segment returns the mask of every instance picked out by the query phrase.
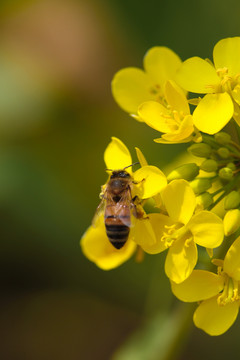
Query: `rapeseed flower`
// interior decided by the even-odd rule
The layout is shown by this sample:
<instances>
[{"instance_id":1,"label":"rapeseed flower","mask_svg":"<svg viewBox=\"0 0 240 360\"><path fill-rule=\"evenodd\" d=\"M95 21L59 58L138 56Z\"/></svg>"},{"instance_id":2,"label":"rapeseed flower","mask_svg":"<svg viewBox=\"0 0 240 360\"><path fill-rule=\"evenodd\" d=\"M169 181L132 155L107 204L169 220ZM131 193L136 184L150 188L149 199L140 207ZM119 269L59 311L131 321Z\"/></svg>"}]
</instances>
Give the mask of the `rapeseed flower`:
<instances>
[{"instance_id":1,"label":"rapeseed flower","mask_svg":"<svg viewBox=\"0 0 240 360\"><path fill-rule=\"evenodd\" d=\"M178 284L171 282L172 290L176 297L185 302L201 302L194 314L193 318L195 325L210 335L220 335L227 331L232 325L236 319L239 311L240 300L239 296L240 280L240 237L238 237L230 247L225 256L224 260L212 260L218 267L218 274L203 270L194 270L190 276L190 277L180 284Z\"/></svg>"},{"instance_id":2,"label":"rapeseed flower","mask_svg":"<svg viewBox=\"0 0 240 360\"><path fill-rule=\"evenodd\" d=\"M223 128L229 121L233 117L239 126L240 124L240 37L221 39L215 46L213 52L213 65L209 60L204 60L199 57L193 57L185 61L180 68L176 76L176 80L181 87L188 91L202 94L206 94L199 102L193 114L194 125L201 131L210 134L215 134Z\"/></svg>"},{"instance_id":3,"label":"rapeseed flower","mask_svg":"<svg viewBox=\"0 0 240 360\"><path fill-rule=\"evenodd\" d=\"M121 108L135 117L136 119L141 120L137 114L138 108L143 102L151 100L164 104L165 103L164 94L164 88L166 80L173 80L177 71L181 64L180 57L167 47L152 47L146 54L143 62L144 70L134 67L124 68L116 73L112 81L112 92L115 100Z\"/></svg>"},{"instance_id":4,"label":"rapeseed flower","mask_svg":"<svg viewBox=\"0 0 240 360\"><path fill-rule=\"evenodd\" d=\"M157 167L148 165L141 151L137 148L137 154L140 164L143 164L141 168L133 172L131 167L132 159L129 151L122 141L114 137L107 147L104 154L104 159L109 175L111 175L112 171L126 168L131 177L131 189L132 197L137 196L139 200L137 204L137 210L142 216L142 220L132 216L132 227L130 231L129 237L125 245L119 250L115 249L107 237L104 222L104 208L102 208L100 213L95 218L93 225L89 227L83 236L80 243L84 254L89 260L93 261L96 265L102 269L107 270L117 267L130 258L136 250L137 244L141 246L147 243L152 245L156 242L156 238L150 222L143 209L140 201L149 198L157 194L168 184L165 175ZM106 187L106 183L102 188L103 194Z\"/></svg>"},{"instance_id":5,"label":"rapeseed flower","mask_svg":"<svg viewBox=\"0 0 240 360\"><path fill-rule=\"evenodd\" d=\"M165 84L163 90L165 101L163 104L155 101L148 101L141 104L138 109L138 115L146 124L158 131L162 132L164 134L159 138L154 140L155 142L162 143L175 143L188 142L194 139L194 130L193 120L185 93L172 81L167 80Z\"/></svg>"},{"instance_id":6,"label":"rapeseed flower","mask_svg":"<svg viewBox=\"0 0 240 360\"><path fill-rule=\"evenodd\" d=\"M198 257L197 244L204 247L211 249L218 247L223 242L224 233L222 220L215 214L205 210L194 213L196 206L196 198L194 193L188 182L184 180L173 180L161 193L161 195L167 214L149 214L148 216L156 237L157 242L152 244L148 243L142 245L143 250L148 253L153 254L159 253L169 248L165 263L165 271L167 276L176 283L181 283L190 276L197 262Z\"/></svg>"}]
</instances>

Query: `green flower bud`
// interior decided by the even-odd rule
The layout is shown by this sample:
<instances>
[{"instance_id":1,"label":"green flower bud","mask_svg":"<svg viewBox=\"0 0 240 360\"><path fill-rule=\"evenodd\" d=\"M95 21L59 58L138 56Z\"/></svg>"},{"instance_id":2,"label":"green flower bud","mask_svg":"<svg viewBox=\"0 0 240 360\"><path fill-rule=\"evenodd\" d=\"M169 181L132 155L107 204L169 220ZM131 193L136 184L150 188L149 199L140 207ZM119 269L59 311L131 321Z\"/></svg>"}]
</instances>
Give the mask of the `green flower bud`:
<instances>
[{"instance_id":1,"label":"green flower bud","mask_svg":"<svg viewBox=\"0 0 240 360\"><path fill-rule=\"evenodd\" d=\"M188 163L190 164L185 164L180 166L174 170L167 176L167 180L170 181L177 179L186 179L184 180L190 181L194 179L199 173L199 167L194 163Z\"/></svg>"},{"instance_id":2,"label":"green flower bud","mask_svg":"<svg viewBox=\"0 0 240 360\"><path fill-rule=\"evenodd\" d=\"M223 159L227 159L229 157L230 153L228 149L224 147L222 147L218 149L217 152L219 156Z\"/></svg>"},{"instance_id":3,"label":"green flower bud","mask_svg":"<svg viewBox=\"0 0 240 360\"><path fill-rule=\"evenodd\" d=\"M224 204L224 208L227 210L233 209L237 208L240 204L240 193L237 191L232 191L225 197Z\"/></svg>"},{"instance_id":4,"label":"green flower bud","mask_svg":"<svg viewBox=\"0 0 240 360\"><path fill-rule=\"evenodd\" d=\"M224 228L224 232L226 236L228 236L232 234L238 230L240 226L240 210L238 209L231 209L233 210L229 210L225 215L223 222Z\"/></svg>"},{"instance_id":5,"label":"green flower bud","mask_svg":"<svg viewBox=\"0 0 240 360\"><path fill-rule=\"evenodd\" d=\"M221 179L227 180L231 180L233 176L233 171L229 168L227 167L225 167L221 169L220 170L218 174Z\"/></svg>"},{"instance_id":6,"label":"green flower bud","mask_svg":"<svg viewBox=\"0 0 240 360\"><path fill-rule=\"evenodd\" d=\"M188 150L192 155L199 157L208 158L211 154L212 150L210 146L208 144L202 143L198 143L200 144L194 144L189 147Z\"/></svg>"},{"instance_id":7,"label":"green flower bud","mask_svg":"<svg viewBox=\"0 0 240 360\"><path fill-rule=\"evenodd\" d=\"M210 193L206 192L203 193L196 197L196 201L199 206L204 209L208 208L213 202L213 197Z\"/></svg>"},{"instance_id":8,"label":"green flower bud","mask_svg":"<svg viewBox=\"0 0 240 360\"><path fill-rule=\"evenodd\" d=\"M198 195L204 192L210 188L211 188L212 184L210 180L208 179L194 179L190 184L195 194Z\"/></svg>"},{"instance_id":9,"label":"green flower bud","mask_svg":"<svg viewBox=\"0 0 240 360\"><path fill-rule=\"evenodd\" d=\"M226 167L231 169L233 171L237 170L236 169L236 165L232 162L231 162L229 163L228 163Z\"/></svg>"},{"instance_id":10,"label":"green flower bud","mask_svg":"<svg viewBox=\"0 0 240 360\"><path fill-rule=\"evenodd\" d=\"M216 161L212 159L206 159L206 161L205 159L201 165L200 164L200 169L201 169L207 172L214 172L218 169L218 165Z\"/></svg>"},{"instance_id":11,"label":"green flower bud","mask_svg":"<svg viewBox=\"0 0 240 360\"><path fill-rule=\"evenodd\" d=\"M220 132L216 134L215 133L214 137L217 143L222 144L220 145L225 145L229 143L231 141L231 137L228 133L222 132Z\"/></svg>"}]
</instances>

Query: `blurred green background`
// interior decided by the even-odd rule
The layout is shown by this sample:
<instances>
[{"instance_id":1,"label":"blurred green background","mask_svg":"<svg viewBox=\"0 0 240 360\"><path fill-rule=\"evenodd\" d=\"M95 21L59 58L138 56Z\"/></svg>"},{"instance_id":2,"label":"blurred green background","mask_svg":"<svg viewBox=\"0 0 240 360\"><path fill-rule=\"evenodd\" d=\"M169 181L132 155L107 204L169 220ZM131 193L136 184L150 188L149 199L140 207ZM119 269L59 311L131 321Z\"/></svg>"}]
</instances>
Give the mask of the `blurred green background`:
<instances>
[{"instance_id":1,"label":"blurred green background","mask_svg":"<svg viewBox=\"0 0 240 360\"><path fill-rule=\"evenodd\" d=\"M103 152L113 135L119 137L134 154L134 146L140 147L151 164L164 168L185 146L164 147L151 141L157 134L148 127L133 120L116 105L111 95L110 82L115 72L126 66L142 66L143 55L151 46L162 45L170 47L184 59L191 56L211 57L214 44L221 38L240 35L240 3L236 1L221 2L216 0L184 1L91 0L87 1L75 0L11 1L0 1L0 195L1 229L0 272L1 279L0 318L0 358L8 360L75 359L105 360L111 358L120 349L115 358L122 360L156 360L164 358L166 347L175 331L174 311L178 303L172 296L163 269L164 255L146 257L143 263L137 264L132 260L115 270L104 272L84 258L79 247L79 239L90 224L99 200L100 185L106 181ZM239 320L226 334L218 338L211 338L195 328L188 338L182 353L176 359L222 359L237 353Z\"/></svg>"}]
</instances>

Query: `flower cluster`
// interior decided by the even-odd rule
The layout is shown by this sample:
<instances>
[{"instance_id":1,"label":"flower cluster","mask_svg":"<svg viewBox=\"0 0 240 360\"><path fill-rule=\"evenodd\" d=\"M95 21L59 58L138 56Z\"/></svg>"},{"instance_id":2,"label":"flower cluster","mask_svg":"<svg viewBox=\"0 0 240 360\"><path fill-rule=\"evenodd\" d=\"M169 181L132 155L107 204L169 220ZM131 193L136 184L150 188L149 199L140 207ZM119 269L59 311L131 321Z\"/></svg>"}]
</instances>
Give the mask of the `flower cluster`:
<instances>
[{"instance_id":1,"label":"flower cluster","mask_svg":"<svg viewBox=\"0 0 240 360\"><path fill-rule=\"evenodd\" d=\"M144 70L132 67L120 70L114 77L112 83L113 96L120 107L138 121L146 124L162 134L154 142L167 144L178 143L190 143L187 150L192 162L181 164L166 176L158 167L149 165L140 149L136 148L136 154L140 167L135 171L130 152L120 139L113 137L104 154L108 177L106 184L102 186L101 201L92 224L81 238L81 247L86 257L102 269L109 270L119 266L133 256L138 261L143 258L144 253L151 255L167 252L165 262L165 272L170 281L173 294L183 302L199 302L193 317L195 325L210 335L219 335L227 331L237 318L240 301L239 284L240 278L240 146L237 138L240 131L240 37L222 39L215 46L213 52L213 61L194 57L183 62L173 51L165 47L155 47L149 50L144 58ZM209 261L203 263L198 255L205 247ZM118 249L114 245L114 241L122 242ZM222 131L229 121L233 124ZM148 203L148 213L146 213L145 203ZM213 264L217 266L214 272Z\"/></svg>"}]
</instances>

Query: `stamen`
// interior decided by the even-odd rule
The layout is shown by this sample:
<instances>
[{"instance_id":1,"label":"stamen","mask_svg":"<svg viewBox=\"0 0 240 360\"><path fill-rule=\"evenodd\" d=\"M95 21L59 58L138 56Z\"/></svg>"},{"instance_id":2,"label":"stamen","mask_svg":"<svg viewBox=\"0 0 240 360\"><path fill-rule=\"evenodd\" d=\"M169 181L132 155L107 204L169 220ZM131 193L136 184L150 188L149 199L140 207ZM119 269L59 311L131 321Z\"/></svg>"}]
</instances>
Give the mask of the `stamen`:
<instances>
[{"instance_id":1,"label":"stamen","mask_svg":"<svg viewBox=\"0 0 240 360\"><path fill-rule=\"evenodd\" d=\"M223 276L225 276L225 282L223 291L219 297L218 296L217 301L219 306L223 306L231 302L237 301L239 300L238 289L239 286L237 281L231 278L226 274L223 273Z\"/></svg>"},{"instance_id":2,"label":"stamen","mask_svg":"<svg viewBox=\"0 0 240 360\"><path fill-rule=\"evenodd\" d=\"M169 248L176 240L178 240L184 236L186 236L188 230L185 226L181 226L181 224L177 223L174 224L169 226L167 225L165 225L165 229L168 230L164 232L162 238L161 236L161 241L164 242L165 246ZM189 237L191 238L187 237L185 245L188 246L189 246L190 241L192 240L192 236ZM178 228L180 224L180 226L182 227ZM189 239L189 243L188 241Z\"/></svg>"},{"instance_id":3,"label":"stamen","mask_svg":"<svg viewBox=\"0 0 240 360\"><path fill-rule=\"evenodd\" d=\"M180 117L178 111L174 110L173 111L173 117L176 122L180 125L181 123Z\"/></svg>"},{"instance_id":4,"label":"stamen","mask_svg":"<svg viewBox=\"0 0 240 360\"><path fill-rule=\"evenodd\" d=\"M191 235L191 237L186 239L184 245L187 247L189 247L191 242L193 241L193 237Z\"/></svg>"},{"instance_id":5,"label":"stamen","mask_svg":"<svg viewBox=\"0 0 240 360\"><path fill-rule=\"evenodd\" d=\"M216 70L218 76L222 77L228 74L228 68L226 67L222 68L220 68Z\"/></svg>"},{"instance_id":6,"label":"stamen","mask_svg":"<svg viewBox=\"0 0 240 360\"><path fill-rule=\"evenodd\" d=\"M238 73L236 74L234 79L237 81L240 76L240 73Z\"/></svg>"}]
</instances>

